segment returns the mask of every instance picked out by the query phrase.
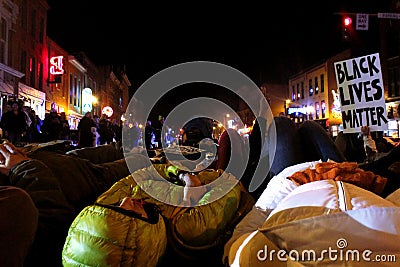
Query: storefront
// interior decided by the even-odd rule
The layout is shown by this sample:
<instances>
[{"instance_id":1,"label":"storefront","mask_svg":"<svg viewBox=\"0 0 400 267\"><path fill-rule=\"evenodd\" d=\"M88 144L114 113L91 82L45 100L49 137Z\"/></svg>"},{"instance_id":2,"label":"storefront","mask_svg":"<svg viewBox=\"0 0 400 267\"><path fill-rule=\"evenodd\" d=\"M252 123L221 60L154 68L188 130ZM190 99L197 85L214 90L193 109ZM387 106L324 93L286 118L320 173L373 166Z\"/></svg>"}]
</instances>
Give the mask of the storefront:
<instances>
[{"instance_id":1,"label":"storefront","mask_svg":"<svg viewBox=\"0 0 400 267\"><path fill-rule=\"evenodd\" d=\"M386 109L388 113L388 130L383 132L385 136L386 136L398 138L400 135L400 118L399 109L400 101L392 101L394 102L390 102L386 103Z\"/></svg>"},{"instance_id":2,"label":"storefront","mask_svg":"<svg viewBox=\"0 0 400 267\"><path fill-rule=\"evenodd\" d=\"M83 115L72 110L68 110L67 117L70 127L71 130L77 130L77 127L81 118L83 117Z\"/></svg>"},{"instance_id":3,"label":"storefront","mask_svg":"<svg viewBox=\"0 0 400 267\"><path fill-rule=\"evenodd\" d=\"M6 106L10 98L12 98L14 93L14 90L11 85L2 81L0 81L0 90L1 94L0 109L0 118L1 120L1 116L6 110Z\"/></svg>"},{"instance_id":4,"label":"storefront","mask_svg":"<svg viewBox=\"0 0 400 267\"><path fill-rule=\"evenodd\" d=\"M45 93L40 91L21 83L19 83L19 98L23 99L25 103L25 106L30 106L42 120L45 118Z\"/></svg>"}]
</instances>

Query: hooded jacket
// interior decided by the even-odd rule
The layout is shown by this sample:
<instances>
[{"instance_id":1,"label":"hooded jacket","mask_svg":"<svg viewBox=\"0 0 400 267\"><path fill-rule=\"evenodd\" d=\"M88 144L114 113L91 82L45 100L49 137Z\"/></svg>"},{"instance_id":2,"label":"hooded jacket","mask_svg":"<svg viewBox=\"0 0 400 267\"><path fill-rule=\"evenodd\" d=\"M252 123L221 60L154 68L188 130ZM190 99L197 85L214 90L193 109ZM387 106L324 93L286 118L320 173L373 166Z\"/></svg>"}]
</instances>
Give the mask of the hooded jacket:
<instances>
[{"instance_id":1,"label":"hooded jacket","mask_svg":"<svg viewBox=\"0 0 400 267\"><path fill-rule=\"evenodd\" d=\"M230 266L363 266L384 257L398 258L400 254L400 208L394 203L360 187L342 181L324 180L307 183L299 186L287 178L297 170L304 169L316 162L299 165L283 171L282 175L274 177L256 204L257 209L264 211L265 217L258 229L241 234L225 248L226 260ZM355 253L360 257L359 261L341 256ZM386 261L382 266L395 266L395 262ZM331 250L331 254L325 253ZM259 222L263 220L258 217Z\"/></svg>"}]
</instances>

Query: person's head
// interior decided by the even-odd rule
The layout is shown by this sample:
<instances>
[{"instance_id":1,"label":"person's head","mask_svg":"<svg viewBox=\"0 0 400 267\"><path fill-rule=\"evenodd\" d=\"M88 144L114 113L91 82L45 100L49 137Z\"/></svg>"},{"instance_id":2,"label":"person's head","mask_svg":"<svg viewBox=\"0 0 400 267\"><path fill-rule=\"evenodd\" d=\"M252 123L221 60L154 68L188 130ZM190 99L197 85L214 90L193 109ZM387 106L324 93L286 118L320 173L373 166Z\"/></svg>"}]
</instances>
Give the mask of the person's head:
<instances>
[{"instance_id":1,"label":"person's head","mask_svg":"<svg viewBox=\"0 0 400 267\"><path fill-rule=\"evenodd\" d=\"M369 126L363 126L362 125L361 130L362 135L366 136L370 135L370 131Z\"/></svg>"},{"instance_id":2,"label":"person's head","mask_svg":"<svg viewBox=\"0 0 400 267\"><path fill-rule=\"evenodd\" d=\"M12 110L14 111L18 111L19 107L19 105L17 101L16 101L12 103Z\"/></svg>"},{"instance_id":3,"label":"person's head","mask_svg":"<svg viewBox=\"0 0 400 267\"><path fill-rule=\"evenodd\" d=\"M12 109L12 103L7 103L6 108L6 112L9 111L13 110Z\"/></svg>"},{"instance_id":4,"label":"person's head","mask_svg":"<svg viewBox=\"0 0 400 267\"><path fill-rule=\"evenodd\" d=\"M92 118L92 113L90 112L86 112L85 115L85 117L90 118Z\"/></svg>"},{"instance_id":5,"label":"person's head","mask_svg":"<svg viewBox=\"0 0 400 267\"><path fill-rule=\"evenodd\" d=\"M53 108L50 112L50 116L53 117L57 117L58 115L57 111L54 109Z\"/></svg>"}]
</instances>

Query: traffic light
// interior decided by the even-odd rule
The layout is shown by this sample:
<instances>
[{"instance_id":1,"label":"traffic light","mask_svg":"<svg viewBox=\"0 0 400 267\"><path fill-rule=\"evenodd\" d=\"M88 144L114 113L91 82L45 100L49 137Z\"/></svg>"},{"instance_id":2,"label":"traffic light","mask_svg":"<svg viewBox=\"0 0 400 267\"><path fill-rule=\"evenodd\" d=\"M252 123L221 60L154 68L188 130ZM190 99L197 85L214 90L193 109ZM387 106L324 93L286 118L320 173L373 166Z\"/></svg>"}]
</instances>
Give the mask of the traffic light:
<instances>
[{"instance_id":1,"label":"traffic light","mask_svg":"<svg viewBox=\"0 0 400 267\"><path fill-rule=\"evenodd\" d=\"M344 41L350 41L352 29L352 18L348 16L344 16L342 22L343 24L343 28L342 37Z\"/></svg>"}]
</instances>

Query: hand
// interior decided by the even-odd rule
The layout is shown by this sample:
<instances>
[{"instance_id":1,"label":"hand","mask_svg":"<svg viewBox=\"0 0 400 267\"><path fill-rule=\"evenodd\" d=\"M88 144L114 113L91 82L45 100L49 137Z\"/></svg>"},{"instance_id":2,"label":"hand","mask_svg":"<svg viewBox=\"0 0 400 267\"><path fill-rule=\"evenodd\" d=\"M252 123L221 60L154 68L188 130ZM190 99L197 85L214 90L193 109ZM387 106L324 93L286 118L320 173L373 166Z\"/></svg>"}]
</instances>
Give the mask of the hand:
<instances>
[{"instance_id":1,"label":"hand","mask_svg":"<svg viewBox=\"0 0 400 267\"><path fill-rule=\"evenodd\" d=\"M206 189L202 184L200 180L197 175L189 174L190 173L180 174L180 179L184 181L185 184L184 191L183 201L186 206L189 206L198 202L203 196L206 191ZM196 189L192 188L194 187L198 187Z\"/></svg>"},{"instance_id":2,"label":"hand","mask_svg":"<svg viewBox=\"0 0 400 267\"><path fill-rule=\"evenodd\" d=\"M133 211L140 215L144 218L148 219L148 216L143 206L143 200L131 198L132 197L124 197L122 201L121 202L120 207L126 210L127 210Z\"/></svg>"},{"instance_id":3,"label":"hand","mask_svg":"<svg viewBox=\"0 0 400 267\"><path fill-rule=\"evenodd\" d=\"M12 144L7 141L4 141L0 146L0 172L4 174L8 175L10 171L13 167L17 165L21 162L27 160L31 160L27 156L25 152L17 148Z\"/></svg>"}]
</instances>

